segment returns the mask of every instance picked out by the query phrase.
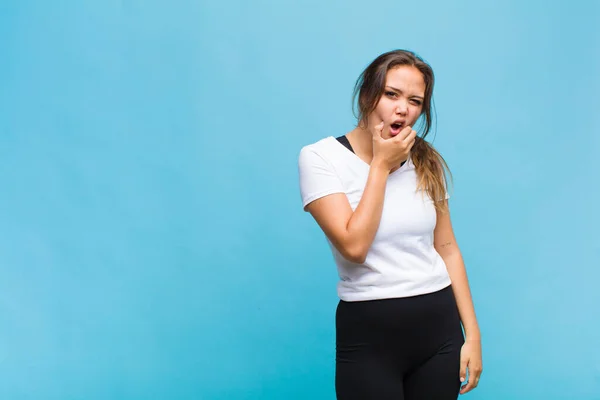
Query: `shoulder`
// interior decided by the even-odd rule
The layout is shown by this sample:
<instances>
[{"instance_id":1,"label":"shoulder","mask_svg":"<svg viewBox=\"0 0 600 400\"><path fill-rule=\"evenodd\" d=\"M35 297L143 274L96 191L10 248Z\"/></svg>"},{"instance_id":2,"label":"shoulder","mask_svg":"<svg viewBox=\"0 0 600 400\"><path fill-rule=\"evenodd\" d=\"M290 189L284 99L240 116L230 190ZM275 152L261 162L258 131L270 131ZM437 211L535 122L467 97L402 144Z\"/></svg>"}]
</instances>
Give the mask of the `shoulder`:
<instances>
[{"instance_id":1,"label":"shoulder","mask_svg":"<svg viewBox=\"0 0 600 400\"><path fill-rule=\"evenodd\" d=\"M333 193L344 193L344 188L335 167L337 158L336 153L339 150L334 146L336 139L332 137L327 137L316 142L305 146L301 148L298 161L298 166L300 189L304 209L311 202L317 199Z\"/></svg>"},{"instance_id":2,"label":"shoulder","mask_svg":"<svg viewBox=\"0 0 600 400\"><path fill-rule=\"evenodd\" d=\"M305 145L300 149L299 156L299 162L303 164L315 162L329 162L335 155L335 143L332 143L337 140L331 136L329 136L312 143Z\"/></svg>"},{"instance_id":3,"label":"shoulder","mask_svg":"<svg viewBox=\"0 0 600 400\"><path fill-rule=\"evenodd\" d=\"M315 142L305 145L301 148L300 152L311 152L326 153L332 150L332 141L337 140L333 136L329 136L321 139Z\"/></svg>"}]
</instances>

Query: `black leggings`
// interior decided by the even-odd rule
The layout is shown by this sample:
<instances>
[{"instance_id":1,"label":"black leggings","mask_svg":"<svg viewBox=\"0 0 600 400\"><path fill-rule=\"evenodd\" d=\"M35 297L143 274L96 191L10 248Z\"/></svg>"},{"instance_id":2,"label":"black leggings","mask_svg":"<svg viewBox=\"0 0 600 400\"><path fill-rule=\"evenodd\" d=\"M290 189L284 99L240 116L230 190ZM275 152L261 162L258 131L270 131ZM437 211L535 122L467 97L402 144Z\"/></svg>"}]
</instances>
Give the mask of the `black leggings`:
<instances>
[{"instance_id":1,"label":"black leggings","mask_svg":"<svg viewBox=\"0 0 600 400\"><path fill-rule=\"evenodd\" d=\"M339 301L336 313L336 368L335 385L338 400L444 400L457 399L460 386L460 352L464 339L454 295L450 286L437 292L413 297L351 302Z\"/></svg>"}]
</instances>

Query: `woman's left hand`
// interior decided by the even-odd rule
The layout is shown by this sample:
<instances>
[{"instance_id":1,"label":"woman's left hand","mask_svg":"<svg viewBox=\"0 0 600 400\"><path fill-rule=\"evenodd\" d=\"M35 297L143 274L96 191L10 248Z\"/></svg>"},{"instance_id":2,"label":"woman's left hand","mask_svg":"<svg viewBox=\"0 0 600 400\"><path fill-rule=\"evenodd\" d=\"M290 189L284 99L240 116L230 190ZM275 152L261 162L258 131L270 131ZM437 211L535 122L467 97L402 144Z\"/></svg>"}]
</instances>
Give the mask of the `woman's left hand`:
<instances>
[{"instance_id":1,"label":"woman's left hand","mask_svg":"<svg viewBox=\"0 0 600 400\"><path fill-rule=\"evenodd\" d=\"M481 340L471 340L467 339L461 349L460 360L460 381L465 382L468 369L468 382L460 388L460 394L464 394L477 387L482 371L482 361Z\"/></svg>"}]
</instances>

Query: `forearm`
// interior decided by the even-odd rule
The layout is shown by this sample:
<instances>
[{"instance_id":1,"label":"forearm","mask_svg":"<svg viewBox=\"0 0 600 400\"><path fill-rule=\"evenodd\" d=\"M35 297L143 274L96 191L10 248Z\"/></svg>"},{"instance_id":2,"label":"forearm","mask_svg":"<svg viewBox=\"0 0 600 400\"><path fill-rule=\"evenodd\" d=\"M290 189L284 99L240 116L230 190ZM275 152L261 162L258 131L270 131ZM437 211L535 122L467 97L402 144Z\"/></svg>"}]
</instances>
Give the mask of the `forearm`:
<instances>
[{"instance_id":1,"label":"forearm","mask_svg":"<svg viewBox=\"0 0 600 400\"><path fill-rule=\"evenodd\" d=\"M481 340L480 331L477 321L465 266L460 251L457 250L443 258L447 268L452 284L453 291L455 296L459 313L463 327L465 331L466 340Z\"/></svg>"},{"instance_id":2,"label":"forearm","mask_svg":"<svg viewBox=\"0 0 600 400\"><path fill-rule=\"evenodd\" d=\"M364 262L364 259L374 239L380 223L382 214L386 185L389 172L386 168L374 162L371 166L363 194L359 203L349 221L347 227L349 253L354 254L354 258L359 262Z\"/></svg>"}]
</instances>

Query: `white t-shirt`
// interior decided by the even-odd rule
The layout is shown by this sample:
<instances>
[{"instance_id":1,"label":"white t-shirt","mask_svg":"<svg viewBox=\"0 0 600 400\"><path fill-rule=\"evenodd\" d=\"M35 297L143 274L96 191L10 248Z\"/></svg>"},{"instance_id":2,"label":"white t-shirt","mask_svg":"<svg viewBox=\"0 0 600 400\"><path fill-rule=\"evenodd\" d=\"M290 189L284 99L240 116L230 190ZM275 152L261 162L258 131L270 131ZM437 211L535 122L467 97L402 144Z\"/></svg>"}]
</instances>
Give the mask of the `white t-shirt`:
<instances>
[{"instance_id":1,"label":"white t-shirt","mask_svg":"<svg viewBox=\"0 0 600 400\"><path fill-rule=\"evenodd\" d=\"M355 301L414 296L434 292L451 284L445 263L433 246L433 233L436 223L436 212L432 201L425 192L417 191L417 176L413 162L409 159L405 164L388 176L380 225L363 264L353 263L344 258L327 237L327 241L332 251L340 279L338 283L338 297L345 301ZM358 206L368 177L370 166L336 139L331 136L302 148L299 155L299 179L302 204L306 212L306 205L317 199L333 193L345 193L353 211Z\"/></svg>"}]
</instances>

